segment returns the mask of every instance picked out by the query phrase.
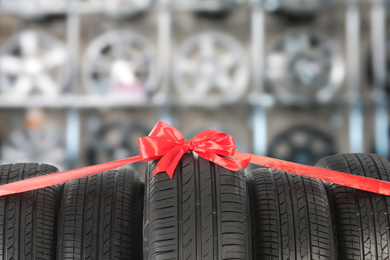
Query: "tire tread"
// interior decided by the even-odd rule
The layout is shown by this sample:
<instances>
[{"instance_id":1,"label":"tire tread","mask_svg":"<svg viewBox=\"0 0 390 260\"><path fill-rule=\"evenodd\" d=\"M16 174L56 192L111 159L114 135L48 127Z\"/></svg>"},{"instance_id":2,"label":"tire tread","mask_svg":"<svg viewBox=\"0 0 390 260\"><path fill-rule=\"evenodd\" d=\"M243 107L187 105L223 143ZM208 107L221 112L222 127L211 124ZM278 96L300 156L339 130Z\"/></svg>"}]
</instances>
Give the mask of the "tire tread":
<instances>
[{"instance_id":1,"label":"tire tread","mask_svg":"<svg viewBox=\"0 0 390 260\"><path fill-rule=\"evenodd\" d=\"M149 163L146 179L146 187L144 222L145 227L144 240L144 259L245 259L249 259L247 247L248 241L248 227L246 222L248 210L246 203L246 193L245 178L242 172L231 172L191 153L183 156L176 169L172 181L164 172L152 177L153 170L157 162Z\"/></svg>"},{"instance_id":2,"label":"tire tread","mask_svg":"<svg viewBox=\"0 0 390 260\"><path fill-rule=\"evenodd\" d=\"M324 188L321 182L308 178L266 168L261 168L251 172L248 176L248 183L250 195L252 218L253 253L256 259L335 259L336 255L336 249L331 217L329 211L329 205Z\"/></svg>"}]
</instances>

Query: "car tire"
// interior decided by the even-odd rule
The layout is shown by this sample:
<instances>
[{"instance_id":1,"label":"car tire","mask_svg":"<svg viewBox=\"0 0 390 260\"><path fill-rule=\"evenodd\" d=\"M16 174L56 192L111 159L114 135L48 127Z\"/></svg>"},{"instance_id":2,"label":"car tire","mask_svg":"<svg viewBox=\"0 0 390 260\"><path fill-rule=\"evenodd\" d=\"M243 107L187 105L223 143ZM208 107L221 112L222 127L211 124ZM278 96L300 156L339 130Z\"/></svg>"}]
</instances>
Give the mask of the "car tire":
<instances>
[{"instance_id":1,"label":"car tire","mask_svg":"<svg viewBox=\"0 0 390 260\"><path fill-rule=\"evenodd\" d=\"M40 259L55 259L56 253L56 237L59 203L62 185L56 185L40 189L0 197L0 259L7 259L32 260ZM51 165L34 163L20 163L12 164L0 165L0 185L51 173L58 172L57 168Z\"/></svg>"},{"instance_id":2,"label":"car tire","mask_svg":"<svg viewBox=\"0 0 390 260\"><path fill-rule=\"evenodd\" d=\"M324 186L320 181L304 177L266 168L261 168L252 171L248 176L248 183L252 216L252 231L253 251L254 259L337 259L337 255L336 244L328 200Z\"/></svg>"},{"instance_id":3,"label":"car tire","mask_svg":"<svg viewBox=\"0 0 390 260\"><path fill-rule=\"evenodd\" d=\"M339 259L388 259L390 256L390 249L389 245L390 237L388 233L390 226L390 197L335 184L330 183L326 183L327 190L331 205L332 213L334 217L338 241ZM318 167L386 181L390 181L390 164L384 157L374 154L340 154L322 158L316 165Z\"/></svg>"},{"instance_id":4,"label":"car tire","mask_svg":"<svg viewBox=\"0 0 390 260\"><path fill-rule=\"evenodd\" d=\"M58 259L68 260L73 259L142 259L142 216L143 194L143 184L137 172L136 171L126 168L109 171L77 180L71 181L65 184L61 204L59 220Z\"/></svg>"},{"instance_id":5,"label":"car tire","mask_svg":"<svg viewBox=\"0 0 390 260\"><path fill-rule=\"evenodd\" d=\"M172 181L166 173L160 173L152 177L157 161L149 163L146 174L145 187L144 226L144 259L150 260L165 259L175 259L179 260L190 259L218 260L227 259L252 259L250 245L249 206L247 200L245 177L243 172L233 172L200 157L195 153L185 153L175 169Z\"/></svg>"}]
</instances>

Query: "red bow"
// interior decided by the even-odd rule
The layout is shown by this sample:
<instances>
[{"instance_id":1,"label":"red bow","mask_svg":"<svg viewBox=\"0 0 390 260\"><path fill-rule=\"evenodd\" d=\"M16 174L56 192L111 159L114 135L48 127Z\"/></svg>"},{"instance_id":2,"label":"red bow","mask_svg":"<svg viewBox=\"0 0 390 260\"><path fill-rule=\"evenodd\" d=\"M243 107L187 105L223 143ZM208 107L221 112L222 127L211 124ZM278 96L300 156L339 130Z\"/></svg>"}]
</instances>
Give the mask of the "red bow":
<instances>
[{"instance_id":1,"label":"red bow","mask_svg":"<svg viewBox=\"0 0 390 260\"><path fill-rule=\"evenodd\" d=\"M166 172L172 180L174 171L179 161L184 154L190 151L196 152L199 156L217 164L232 171L242 171L247 167L250 161L250 156L241 160L233 159L220 156L234 156L236 146L232 136L229 135L216 130L208 130L201 132L195 136L193 140L185 141L181 133L175 128L163 122L159 122L147 137L138 138L141 161L148 161L160 159L153 172L153 176L160 172Z\"/></svg>"}]
</instances>

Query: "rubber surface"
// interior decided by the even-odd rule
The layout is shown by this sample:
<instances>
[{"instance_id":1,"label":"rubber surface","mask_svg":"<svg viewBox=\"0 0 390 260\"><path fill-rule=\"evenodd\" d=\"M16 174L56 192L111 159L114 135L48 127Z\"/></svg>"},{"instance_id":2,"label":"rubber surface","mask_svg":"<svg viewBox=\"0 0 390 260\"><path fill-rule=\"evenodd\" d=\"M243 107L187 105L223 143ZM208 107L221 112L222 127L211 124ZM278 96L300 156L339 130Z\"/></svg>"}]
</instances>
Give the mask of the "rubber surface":
<instances>
[{"instance_id":1,"label":"rubber surface","mask_svg":"<svg viewBox=\"0 0 390 260\"><path fill-rule=\"evenodd\" d=\"M172 181L166 173L160 173L151 178L156 162L149 163L145 182L144 231L144 259L150 260L159 259L200 259L207 260L230 259L252 259L250 252L250 226L248 226L249 208L247 202L245 178L243 172L232 172L199 157L194 153L188 153L183 156L174 173Z\"/></svg>"},{"instance_id":2,"label":"rubber surface","mask_svg":"<svg viewBox=\"0 0 390 260\"><path fill-rule=\"evenodd\" d=\"M62 186L52 186L46 188L0 197L0 259L36 260L37 259L55 259L56 249L56 237L58 210L59 197ZM16 181L55 172L59 170L51 165L32 163L20 163L14 164L0 165L0 185Z\"/></svg>"},{"instance_id":3,"label":"rubber surface","mask_svg":"<svg viewBox=\"0 0 390 260\"><path fill-rule=\"evenodd\" d=\"M143 184L140 180L139 174L130 169L125 168L102 173L66 183L64 188L59 219L58 259L64 260L69 259L142 259L142 216L143 194Z\"/></svg>"},{"instance_id":4,"label":"rubber surface","mask_svg":"<svg viewBox=\"0 0 390 260\"><path fill-rule=\"evenodd\" d=\"M324 186L320 181L304 177L266 168L261 168L252 171L248 176L248 184L252 216L253 259L337 259L337 254L332 222L329 205Z\"/></svg>"},{"instance_id":5,"label":"rubber surface","mask_svg":"<svg viewBox=\"0 0 390 260\"><path fill-rule=\"evenodd\" d=\"M339 259L389 259L390 251L389 244L390 236L389 232L390 226L389 214L390 212L390 198L382 195L367 192L351 188L330 183L326 185L331 204L336 226L339 250ZM390 164L384 157L374 154L341 154L323 158L318 162L316 166L328 169L340 171L361 176L390 181Z\"/></svg>"}]
</instances>

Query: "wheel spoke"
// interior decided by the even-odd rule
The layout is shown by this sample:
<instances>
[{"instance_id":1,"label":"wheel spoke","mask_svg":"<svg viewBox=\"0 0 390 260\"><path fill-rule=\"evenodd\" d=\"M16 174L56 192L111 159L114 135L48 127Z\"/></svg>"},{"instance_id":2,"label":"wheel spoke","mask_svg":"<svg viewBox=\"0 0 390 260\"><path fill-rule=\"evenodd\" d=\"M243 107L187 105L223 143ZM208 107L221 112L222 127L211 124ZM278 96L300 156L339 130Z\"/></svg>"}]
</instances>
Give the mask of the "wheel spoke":
<instances>
[{"instance_id":1,"label":"wheel spoke","mask_svg":"<svg viewBox=\"0 0 390 260\"><path fill-rule=\"evenodd\" d=\"M227 53L222 56L219 63L223 68L228 69L232 68L235 64L236 63L236 59L231 53Z\"/></svg>"},{"instance_id":2,"label":"wheel spoke","mask_svg":"<svg viewBox=\"0 0 390 260\"><path fill-rule=\"evenodd\" d=\"M29 31L27 32L25 32L20 35L19 42L21 49L22 56L26 57L30 57L36 55L38 51L38 46L39 42L37 34L33 32Z\"/></svg>"},{"instance_id":3,"label":"wheel spoke","mask_svg":"<svg viewBox=\"0 0 390 260\"><path fill-rule=\"evenodd\" d=\"M197 69L197 65L195 61L190 59L182 58L181 58L178 63L178 69L186 73L195 74Z\"/></svg>"},{"instance_id":4,"label":"wheel spoke","mask_svg":"<svg viewBox=\"0 0 390 260\"><path fill-rule=\"evenodd\" d=\"M64 64L67 59L67 55L64 49L59 47L56 47L51 50L44 56L43 60L45 67L49 69L55 67L59 66L63 64Z\"/></svg>"},{"instance_id":5,"label":"wheel spoke","mask_svg":"<svg viewBox=\"0 0 390 260\"><path fill-rule=\"evenodd\" d=\"M297 150L298 148L298 147L293 139L293 137L291 136L287 136L287 138L285 138L285 141L288 147L290 147L290 150L291 152Z\"/></svg>"},{"instance_id":6,"label":"wheel spoke","mask_svg":"<svg viewBox=\"0 0 390 260\"><path fill-rule=\"evenodd\" d=\"M16 75L21 72L22 62L18 57L7 55L3 55L5 56L0 56L0 71L5 74L9 74Z\"/></svg>"},{"instance_id":7,"label":"wheel spoke","mask_svg":"<svg viewBox=\"0 0 390 260\"><path fill-rule=\"evenodd\" d=\"M31 78L25 75L21 75L17 80L12 90L13 94L16 94L22 96L26 95L32 90L33 86Z\"/></svg>"},{"instance_id":8,"label":"wheel spoke","mask_svg":"<svg viewBox=\"0 0 390 260\"><path fill-rule=\"evenodd\" d=\"M130 68L135 72L144 72L149 70L148 66L149 64L149 63L143 54L138 54L140 55L137 55L128 61L130 64Z\"/></svg>"},{"instance_id":9,"label":"wheel spoke","mask_svg":"<svg viewBox=\"0 0 390 260\"><path fill-rule=\"evenodd\" d=\"M224 92L228 91L231 85L231 80L229 76L226 72L222 73L219 73L216 80L217 86L222 92Z\"/></svg>"},{"instance_id":10,"label":"wheel spoke","mask_svg":"<svg viewBox=\"0 0 390 260\"><path fill-rule=\"evenodd\" d=\"M59 86L54 82L52 78L45 74L41 74L43 75L39 75L36 80L37 80L37 87L40 89L43 94L50 95L58 94L58 90Z\"/></svg>"},{"instance_id":11,"label":"wheel spoke","mask_svg":"<svg viewBox=\"0 0 390 260\"><path fill-rule=\"evenodd\" d=\"M103 55L97 59L97 60L94 66L98 73L99 72L103 72L107 73L110 72L112 66L114 61Z\"/></svg>"},{"instance_id":12,"label":"wheel spoke","mask_svg":"<svg viewBox=\"0 0 390 260\"><path fill-rule=\"evenodd\" d=\"M201 55L204 57L212 57L215 53L215 47L213 41L208 37L203 37L200 42Z\"/></svg>"},{"instance_id":13,"label":"wheel spoke","mask_svg":"<svg viewBox=\"0 0 390 260\"><path fill-rule=\"evenodd\" d=\"M208 79L204 77L200 77L197 81L196 85L195 86L195 92L200 93L206 93L210 91L211 85Z\"/></svg>"},{"instance_id":14,"label":"wheel spoke","mask_svg":"<svg viewBox=\"0 0 390 260\"><path fill-rule=\"evenodd\" d=\"M117 42L111 46L114 48L114 51L116 59L127 59L129 58L126 52L126 48L128 47L126 43L127 42L124 42L122 38L118 37Z\"/></svg>"},{"instance_id":15,"label":"wheel spoke","mask_svg":"<svg viewBox=\"0 0 390 260\"><path fill-rule=\"evenodd\" d=\"M310 130L306 132L305 137L306 135L305 140L303 146L308 148L310 149L312 148L309 148L313 146L313 142L317 136L315 132L312 130Z\"/></svg>"},{"instance_id":16,"label":"wheel spoke","mask_svg":"<svg viewBox=\"0 0 390 260\"><path fill-rule=\"evenodd\" d=\"M300 34L298 39L298 43L300 47L301 50L304 50L309 51L311 48L310 40L309 38L310 36L306 34Z\"/></svg>"}]
</instances>

